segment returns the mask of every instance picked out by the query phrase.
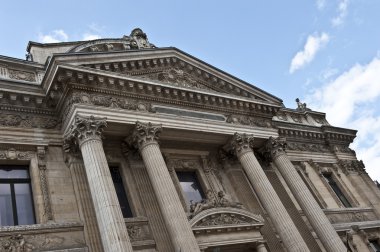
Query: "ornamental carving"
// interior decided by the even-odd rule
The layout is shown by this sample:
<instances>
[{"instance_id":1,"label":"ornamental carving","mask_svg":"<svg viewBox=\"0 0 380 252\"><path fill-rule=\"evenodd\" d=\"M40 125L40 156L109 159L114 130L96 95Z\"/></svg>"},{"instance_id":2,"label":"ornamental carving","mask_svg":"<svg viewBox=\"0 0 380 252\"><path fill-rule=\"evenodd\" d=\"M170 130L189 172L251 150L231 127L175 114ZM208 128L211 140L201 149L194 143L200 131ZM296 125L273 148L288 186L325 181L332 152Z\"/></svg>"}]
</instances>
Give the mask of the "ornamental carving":
<instances>
[{"instance_id":1,"label":"ornamental carving","mask_svg":"<svg viewBox=\"0 0 380 252\"><path fill-rule=\"evenodd\" d=\"M53 218L50 199L47 180L46 175L46 150L44 146L38 146L37 149L37 157L40 176L40 181L42 194L43 198L44 208L44 216L45 216L47 220L53 220Z\"/></svg>"},{"instance_id":2,"label":"ornamental carving","mask_svg":"<svg viewBox=\"0 0 380 252\"><path fill-rule=\"evenodd\" d=\"M65 239L62 237L47 235L37 235L25 236L21 234L18 234L7 237L0 238L0 251L9 252L23 252L42 251L42 250L58 248L61 246Z\"/></svg>"},{"instance_id":3,"label":"ornamental carving","mask_svg":"<svg viewBox=\"0 0 380 252\"><path fill-rule=\"evenodd\" d=\"M141 238L142 236L142 230L140 226L132 225L127 225L127 231L129 236L131 240L135 240Z\"/></svg>"},{"instance_id":4,"label":"ornamental carving","mask_svg":"<svg viewBox=\"0 0 380 252\"><path fill-rule=\"evenodd\" d=\"M137 121L136 124L135 128L132 134L129 139L125 140L132 146L139 150L148 144L153 143L158 143L160 133L162 132L162 127L161 123L160 125L153 124L149 122L148 123L144 123Z\"/></svg>"},{"instance_id":5,"label":"ornamental carving","mask_svg":"<svg viewBox=\"0 0 380 252\"><path fill-rule=\"evenodd\" d=\"M330 151L325 145L321 144L302 143L293 142L288 142L287 144L287 148L288 150L297 151L301 151L318 152L328 152Z\"/></svg>"},{"instance_id":6,"label":"ornamental carving","mask_svg":"<svg viewBox=\"0 0 380 252\"><path fill-rule=\"evenodd\" d=\"M227 115L226 123L246 125L260 127L271 128L272 126L272 120L263 118L252 117L248 116L240 115Z\"/></svg>"},{"instance_id":7,"label":"ornamental carving","mask_svg":"<svg viewBox=\"0 0 380 252\"><path fill-rule=\"evenodd\" d=\"M203 221L196 226L203 226L207 227L212 226L219 226L228 225L239 224L243 224L247 223L247 220L242 219L236 216L224 213L216 215L212 216L211 216Z\"/></svg>"},{"instance_id":8,"label":"ornamental carving","mask_svg":"<svg viewBox=\"0 0 380 252\"><path fill-rule=\"evenodd\" d=\"M34 156L34 152L30 151L27 151L17 150L13 148L11 148L7 150L0 150L0 159L17 160L29 160Z\"/></svg>"},{"instance_id":9,"label":"ornamental carving","mask_svg":"<svg viewBox=\"0 0 380 252\"><path fill-rule=\"evenodd\" d=\"M332 151L333 151L337 153L344 153L351 154L355 155L356 154L354 150L350 149L347 145L334 145L331 147Z\"/></svg>"},{"instance_id":10,"label":"ornamental carving","mask_svg":"<svg viewBox=\"0 0 380 252\"><path fill-rule=\"evenodd\" d=\"M230 142L227 148L229 151L231 153L235 155L239 156L243 154L248 151L252 151L253 143L254 138L252 134L248 134L242 133L244 134L237 133L236 132L230 141Z\"/></svg>"},{"instance_id":11,"label":"ornamental carving","mask_svg":"<svg viewBox=\"0 0 380 252\"><path fill-rule=\"evenodd\" d=\"M67 115L72 104L86 104L105 107L115 108L119 108L127 110L135 110L141 112L154 112L150 103L138 101L134 99L119 97L115 96L98 94L94 93L80 92L75 92L66 102L64 115Z\"/></svg>"},{"instance_id":12,"label":"ornamental carving","mask_svg":"<svg viewBox=\"0 0 380 252\"><path fill-rule=\"evenodd\" d=\"M64 139L64 147L65 151L70 151L74 144L78 144L79 146L88 140L97 140L101 141L102 137L102 133L107 125L106 118L96 118L93 116L88 117L79 115L77 115L72 126L70 127L69 131L65 134Z\"/></svg>"},{"instance_id":13,"label":"ornamental carving","mask_svg":"<svg viewBox=\"0 0 380 252\"><path fill-rule=\"evenodd\" d=\"M15 114L10 114L0 113L0 126L11 127L32 128L54 129L59 129L61 125L60 120L50 117L33 116L29 115Z\"/></svg>"},{"instance_id":14,"label":"ornamental carving","mask_svg":"<svg viewBox=\"0 0 380 252\"><path fill-rule=\"evenodd\" d=\"M178 87L201 89L202 90L213 90L211 89L205 85L200 83L200 81L184 71L178 68L172 68L156 73L151 73L144 75L139 75L138 77L145 79L158 81Z\"/></svg>"},{"instance_id":15,"label":"ornamental carving","mask_svg":"<svg viewBox=\"0 0 380 252\"><path fill-rule=\"evenodd\" d=\"M34 82L36 81L35 76L36 75L32 72L20 71L21 70L8 69L9 78L19 80Z\"/></svg>"},{"instance_id":16,"label":"ornamental carving","mask_svg":"<svg viewBox=\"0 0 380 252\"><path fill-rule=\"evenodd\" d=\"M200 202L196 202L190 201L191 205L190 206L190 213L189 218L191 219L203 211L208 209L215 208L223 208L227 207L236 208L242 208L242 204L238 202L233 202L229 200L225 197L225 193L222 191L217 192L217 197L215 197L214 193L210 190L208 190L206 194L206 199L201 200Z\"/></svg>"},{"instance_id":17,"label":"ornamental carving","mask_svg":"<svg viewBox=\"0 0 380 252\"><path fill-rule=\"evenodd\" d=\"M285 154L285 151L287 147L286 139L282 137L275 138L271 137L267 140L267 141L264 147L260 149L260 151L263 157L268 160L272 160L279 155Z\"/></svg>"},{"instance_id":18,"label":"ornamental carving","mask_svg":"<svg viewBox=\"0 0 380 252\"><path fill-rule=\"evenodd\" d=\"M347 175L350 173L353 173L366 174L366 172L364 164L362 160L358 161L359 160L339 160L339 164L342 169L343 173Z\"/></svg>"}]
</instances>

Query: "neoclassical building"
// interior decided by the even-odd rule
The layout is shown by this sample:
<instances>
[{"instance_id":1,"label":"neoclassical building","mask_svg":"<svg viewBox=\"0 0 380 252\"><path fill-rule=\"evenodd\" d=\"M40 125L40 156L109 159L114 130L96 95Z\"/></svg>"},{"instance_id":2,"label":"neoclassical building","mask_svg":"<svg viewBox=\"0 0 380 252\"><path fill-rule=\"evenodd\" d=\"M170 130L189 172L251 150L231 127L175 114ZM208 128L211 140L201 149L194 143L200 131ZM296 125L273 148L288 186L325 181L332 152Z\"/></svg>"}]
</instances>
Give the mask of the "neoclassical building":
<instances>
[{"instance_id":1,"label":"neoclassical building","mask_svg":"<svg viewBox=\"0 0 380 252\"><path fill-rule=\"evenodd\" d=\"M365 171L364 165L349 147L356 135L356 131L330 125L322 112L313 111L297 99L296 108L285 108L281 99L212 66L174 47L157 47L150 43L141 29L134 29L130 35L121 38L44 44L29 41L26 60L0 56L0 252L50 251L63 252L129 252L133 251L188 252L313 252L380 251L380 191Z\"/></svg>"}]
</instances>

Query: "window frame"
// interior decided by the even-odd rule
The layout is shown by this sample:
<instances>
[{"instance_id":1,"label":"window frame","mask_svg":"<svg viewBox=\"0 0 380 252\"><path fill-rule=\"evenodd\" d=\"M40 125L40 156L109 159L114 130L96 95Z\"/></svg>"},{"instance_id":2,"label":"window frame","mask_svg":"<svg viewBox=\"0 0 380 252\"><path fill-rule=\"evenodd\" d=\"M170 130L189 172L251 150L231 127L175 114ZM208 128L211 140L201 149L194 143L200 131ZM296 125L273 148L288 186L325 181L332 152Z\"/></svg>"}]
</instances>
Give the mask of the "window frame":
<instances>
[{"instance_id":1,"label":"window frame","mask_svg":"<svg viewBox=\"0 0 380 252\"><path fill-rule=\"evenodd\" d=\"M322 172L323 180L325 183L330 192L333 196L339 205L340 205L345 208L351 208L356 206L352 199L335 175L332 171L328 171L330 172ZM335 184L349 205L350 206L346 206L345 203L344 203L331 185L327 177L328 176L329 176Z\"/></svg>"},{"instance_id":2,"label":"window frame","mask_svg":"<svg viewBox=\"0 0 380 252\"><path fill-rule=\"evenodd\" d=\"M32 211L33 221L33 223L25 224L26 225L30 225L37 224L37 220L35 208L34 196L32 182L32 178L31 174L30 167L29 165L15 164L0 164L0 170L7 169L4 167L18 167L16 168L12 168L9 170L26 170L28 174L29 178L0 178L0 184L9 184L10 186L11 200L12 205L13 225L11 226L19 226L19 220L17 211L17 207L15 189L15 184L28 184L28 185L30 192L31 207L30 211Z\"/></svg>"}]
</instances>

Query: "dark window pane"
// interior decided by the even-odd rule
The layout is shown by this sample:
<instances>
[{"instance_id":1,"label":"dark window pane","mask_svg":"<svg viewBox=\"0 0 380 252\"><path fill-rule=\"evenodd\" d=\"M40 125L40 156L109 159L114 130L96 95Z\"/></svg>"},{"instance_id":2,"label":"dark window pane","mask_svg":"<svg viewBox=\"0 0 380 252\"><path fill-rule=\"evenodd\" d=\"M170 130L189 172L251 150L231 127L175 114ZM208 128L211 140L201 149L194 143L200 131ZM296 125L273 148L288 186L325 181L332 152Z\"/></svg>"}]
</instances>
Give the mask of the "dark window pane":
<instances>
[{"instance_id":1,"label":"dark window pane","mask_svg":"<svg viewBox=\"0 0 380 252\"><path fill-rule=\"evenodd\" d=\"M29 174L27 170L25 169L12 169L12 166L8 166L6 167L2 167L0 170L0 179L27 179L29 178Z\"/></svg>"},{"instance_id":2,"label":"dark window pane","mask_svg":"<svg viewBox=\"0 0 380 252\"><path fill-rule=\"evenodd\" d=\"M18 184L14 184L16 202L18 221L18 225L23 225L34 224L35 222L34 217L33 204L31 194L32 196L30 185L25 183L21 184L22 183Z\"/></svg>"},{"instance_id":3,"label":"dark window pane","mask_svg":"<svg viewBox=\"0 0 380 252\"><path fill-rule=\"evenodd\" d=\"M378 240L370 240L370 245L373 250L373 251L378 252L380 252L380 245L378 244Z\"/></svg>"},{"instance_id":4,"label":"dark window pane","mask_svg":"<svg viewBox=\"0 0 380 252\"><path fill-rule=\"evenodd\" d=\"M0 226L5 226L14 225L13 215L12 208L13 210L12 204L11 191L10 184L0 184Z\"/></svg>"},{"instance_id":5,"label":"dark window pane","mask_svg":"<svg viewBox=\"0 0 380 252\"><path fill-rule=\"evenodd\" d=\"M326 174L322 175L324 176L335 193L338 197L339 199L345 207L352 207L350 203L341 190L337 184L332 177L331 174Z\"/></svg>"},{"instance_id":6,"label":"dark window pane","mask_svg":"<svg viewBox=\"0 0 380 252\"><path fill-rule=\"evenodd\" d=\"M205 199L204 193L197 178L197 176L195 172L186 172L178 171L176 173L183 191L185 195L187 205L190 206L190 201L197 202L199 202L203 199Z\"/></svg>"},{"instance_id":7,"label":"dark window pane","mask_svg":"<svg viewBox=\"0 0 380 252\"><path fill-rule=\"evenodd\" d=\"M118 199L121 209L124 218L128 218L133 217L132 213L125 190L120 173L119 168L117 167L110 167L111 174L114 185Z\"/></svg>"}]
</instances>

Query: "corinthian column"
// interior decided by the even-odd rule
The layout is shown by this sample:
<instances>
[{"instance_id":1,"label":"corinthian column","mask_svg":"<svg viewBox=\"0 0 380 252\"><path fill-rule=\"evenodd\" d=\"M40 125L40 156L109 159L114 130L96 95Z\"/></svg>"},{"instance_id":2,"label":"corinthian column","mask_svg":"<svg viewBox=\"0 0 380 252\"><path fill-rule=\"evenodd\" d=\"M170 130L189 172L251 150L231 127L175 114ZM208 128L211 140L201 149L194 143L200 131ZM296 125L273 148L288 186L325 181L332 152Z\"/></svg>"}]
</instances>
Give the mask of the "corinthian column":
<instances>
[{"instance_id":1,"label":"corinthian column","mask_svg":"<svg viewBox=\"0 0 380 252\"><path fill-rule=\"evenodd\" d=\"M329 252L343 252L347 250L342 241L326 216L299 175L295 168L289 159L285 151L286 143L284 138L277 138L277 139L270 137L265 147L264 153L276 166L280 172L308 219L321 241L325 248Z\"/></svg>"},{"instance_id":2,"label":"corinthian column","mask_svg":"<svg viewBox=\"0 0 380 252\"><path fill-rule=\"evenodd\" d=\"M287 250L294 252L308 252L309 250L306 244L295 226L277 194L266 176L254 154L251 148L253 141L253 136L251 135L235 133L231 141L229 146L237 157L246 173L248 178L251 183L263 206L271 219Z\"/></svg>"},{"instance_id":3,"label":"corinthian column","mask_svg":"<svg viewBox=\"0 0 380 252\"><path fill-rule=\"evenodd\" d=\"M178 251L185 252L195 252L200 250L191 228L176 190L175 188L159 147L157 140L162 129L161 125L153 125L150 123L145 123L137 122L135 129L129 141L139 150L145 165L149 177L157 198L167 229L169 233L176 252Z\"/></svg>"},{"instance_id":4,"label":"corinthian column","mask_svg":"<svg viewBox=\"0 0 380 252\"><path fill-rule=\"evenodd\" d=\"M66 144L73 144L78 145L81 151L87 176L92 199L94 204L95 211L104 251L109 252L118 252L122 251L131 252L133 251L129 238L124 220L117 197L108 165L103 148L101 137L103 129L106 127L106 118L98 118L92 117L76 116L75 121L68 132L65 136L65 140Z\"/></svg>"}]
</instances>

